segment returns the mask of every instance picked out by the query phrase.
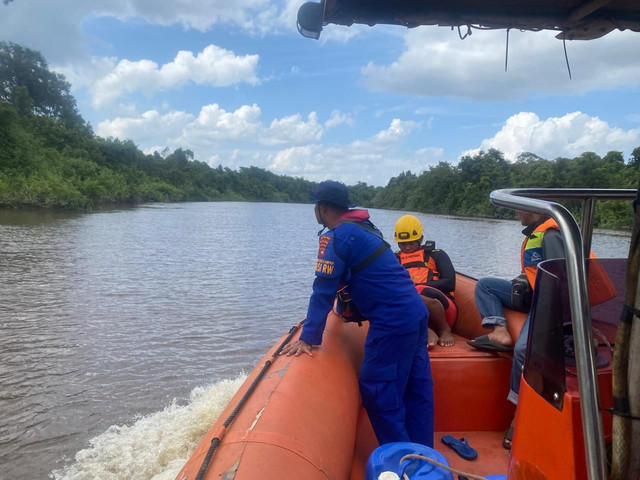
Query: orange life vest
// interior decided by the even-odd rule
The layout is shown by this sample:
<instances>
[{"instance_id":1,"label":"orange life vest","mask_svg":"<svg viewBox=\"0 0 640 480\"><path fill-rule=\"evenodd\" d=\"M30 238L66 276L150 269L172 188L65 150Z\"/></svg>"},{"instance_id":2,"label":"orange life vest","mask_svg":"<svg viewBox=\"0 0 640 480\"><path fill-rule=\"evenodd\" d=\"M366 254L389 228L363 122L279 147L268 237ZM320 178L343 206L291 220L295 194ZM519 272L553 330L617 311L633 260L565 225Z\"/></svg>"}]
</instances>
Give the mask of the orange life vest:
<instances>
[{"instance_id":1,"label":"orange life vest","mask_svg":"<svg viewBox=\"0 0 640 480\"><path fill-rule=\"evenodd\" d=\"M521 249L521 263L522 273L525 273L532 289L534 289L537 264L543 260L542 247L542 243L545 233L549 228L560 229L554 219L549 219L536 227L532 233L524 239Z\"/></svg>"},{"instance_id":2,"label":"orange life vest","mask_svg":"<svg viewBox=\"0 0 640 480\"><path fill-rule=\"evenodd\" d=\"M549 219L538 226L530 236L525 238L522 245L521 254L522 273L526 273L529 283L533 289L534 287L537 265L542 259L542 242L545 232L550 228L560 229L554 219ZM591 306L596 306L615 297L617 292L612 282L607 273L601 265L593 251L590 251L589 258L591 259L587 269L587 281L590 303Z\"/></svg>"},{"instance_id":3,"label":"orange life vest","mask_svg":"<svg viewBox=\"0 0 640 480\"><path fill-rule=\"evenodd\" d=\"M404 253L401 251L397 254L401 264L407 269L414 284L415 285L425 285L431 281L435 281L439 279L439 273L435 262L431 255L429 255L423 247L412 253ZM444 293L450 294L453 292L445 292Z\"/></svg>"}]
</instances>

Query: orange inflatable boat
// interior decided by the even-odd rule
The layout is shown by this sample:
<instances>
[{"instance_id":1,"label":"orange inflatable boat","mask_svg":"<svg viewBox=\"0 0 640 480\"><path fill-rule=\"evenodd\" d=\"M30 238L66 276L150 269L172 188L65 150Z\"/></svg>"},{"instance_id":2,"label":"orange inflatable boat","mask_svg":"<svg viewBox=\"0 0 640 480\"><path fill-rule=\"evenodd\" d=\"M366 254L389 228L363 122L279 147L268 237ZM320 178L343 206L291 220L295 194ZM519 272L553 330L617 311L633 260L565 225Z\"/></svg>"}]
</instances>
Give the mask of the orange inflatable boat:
<instances>
[{"instance_id":1,"label":"orange inflatable boat","mask_svg":"<svg viewBox=\"0 0 640 480\"><path fill-rule=\"evenodd\" d=\"M287 337L278 341L259 363L196 449L177 477L178 480L218 479L308 479L363 480L366 460L378 444L360 400L357 381L367 327L344 322L334 313L330 313L321 348L314 349L314 356L287 357L274 355ZM455 294L458 307L458 317L454 326L455 347L434 347L430 353L434 383L436 446L454 468L477 475L504 474L511 471L509 478L586 479L580 440L581 430L576 380L569 379L563 409L559 410L545 402L523 381L518 418L526 428L517 428L511 456L502 446L502 439L514 415L514 406L506 400L511 366L511 355L478 351L469 346L465 341L488 332L480 326L481 320L474 301L475 279L458 274ZM463 460L439 440L445 434L466 438L479 453L475 461ZM513 338L517 336L526 317L523 313L507 311L508 327ZM600 371L602 392L610 392L611 367ZM298 338L299 330L288 335L290 339ZM611 397L604 399L604 406L611 406ZM610 434L610 415L606 423ZM548 455L550 448L558 454Z\"/></svg>"}]
</instances>

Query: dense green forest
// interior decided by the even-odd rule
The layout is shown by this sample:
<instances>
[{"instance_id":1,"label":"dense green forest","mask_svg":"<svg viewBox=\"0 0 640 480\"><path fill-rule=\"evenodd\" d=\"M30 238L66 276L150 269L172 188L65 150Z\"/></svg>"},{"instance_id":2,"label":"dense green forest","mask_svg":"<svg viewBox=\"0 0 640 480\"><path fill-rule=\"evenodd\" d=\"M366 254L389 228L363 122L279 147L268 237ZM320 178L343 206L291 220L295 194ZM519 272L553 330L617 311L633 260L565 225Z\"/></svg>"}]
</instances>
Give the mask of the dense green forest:
<instances>
[{"instance_id":1,"label":"dense green forest","mask_svg":"<svg viewBox=\"0 0 640 480\"><path fill-rule=\"evenodd\" d=\"M185 148L163 155L146 155L130 140L104 139L96 136L79 113L68 83L63 76L51 71L40 53L10 42L0 42L0 207L31 207L87 209L106 204L169 201L213 201L218 200L292 202L306 202L308 190L316 184L303 179L277 175L257 167L241 167L238 171L220 166L214 168L194 158L193 152ZM511 218L516 215L511 211L494 207L489 203L489 192L499 188L522 187L571 187L636 188L640 174L640 146L626 162L621 152L611 151L603 157L588 151L575 158L544 159L526 152L514 163L508 162L500 151L493 150L462 158L457 165L442 162L418 175L407 171L391 179L385 187L374 187L361 182L350 187L352 200L361 206L445 214ZM597 206L596 220L600 226L625 227L631 224L631 205L618 202L602 202ZM569 208L577 210L577 206L569 204Z\"/></svg>"},{"instance_id":2,"label":"dense green forest","mask_svg":"<svg viewBox=\"0 0 640 480\"><path fill-rule=\"evenodd\" d=\"M391 179L384 188L376 189L359 184L352 188L372 205L383 208L434 213L503 218L515 218L515 211L493 207L489 200L490 191L502 188L535 187L558 188L637 188L640 177L640 146L634 150L627 163L620 152L613 151L602 157L588 151L573 159L559 158L550 161L529 153L522 154L515 163L509 163L499 151L491 150L472 156L464 156L456 166L443 162L418 175L407 172ZM633 210L630 202L609 202L597 202L595 220L597 225L603 227L629 227L632 222ZM581 204L576 202L563 202L576 216L581 210Z\"/></svg>"}]
</instances>

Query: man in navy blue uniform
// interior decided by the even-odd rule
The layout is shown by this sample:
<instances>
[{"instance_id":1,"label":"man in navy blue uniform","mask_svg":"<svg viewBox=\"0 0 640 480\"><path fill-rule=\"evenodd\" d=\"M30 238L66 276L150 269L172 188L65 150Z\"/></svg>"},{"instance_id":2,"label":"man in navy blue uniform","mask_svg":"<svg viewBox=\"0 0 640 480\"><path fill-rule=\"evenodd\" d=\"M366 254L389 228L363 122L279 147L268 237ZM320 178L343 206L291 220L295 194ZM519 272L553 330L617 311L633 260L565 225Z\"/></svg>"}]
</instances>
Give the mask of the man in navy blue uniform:
<instances>
[{"instance_id":1,"label":"man in navy blue uniform","mask_svg":"<svg viewBox=\"0 0 640 480\"><path fill-rule=\"evenodd\" d=\"M428 311L420 298L406 269L402 267L377 228L370 222L368 211L359 209L351 210L354 205L349 201L347 186L333 181L324 181L310 194L318 223L330 230L324 234L319 234L319 248L312 293L306 319L300 339L287 345L281 353L289 355L312 354L312 346L321 344L327 316L332 309L339 285L347 285L351 298L364 318L369 319L369 329L364 348L364 356L359 377L362 400L380 444L403 441L410 441L433 447L433 389L427 345Z\"/></svg>"}]
</instances>

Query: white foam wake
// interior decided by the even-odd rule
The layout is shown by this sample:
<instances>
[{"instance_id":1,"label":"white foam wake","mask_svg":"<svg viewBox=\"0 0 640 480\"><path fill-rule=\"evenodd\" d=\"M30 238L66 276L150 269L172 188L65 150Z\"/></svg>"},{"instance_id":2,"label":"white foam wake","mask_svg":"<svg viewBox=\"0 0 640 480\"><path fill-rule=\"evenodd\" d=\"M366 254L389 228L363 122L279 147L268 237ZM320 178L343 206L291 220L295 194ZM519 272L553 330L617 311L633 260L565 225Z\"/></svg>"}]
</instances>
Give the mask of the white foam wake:
<instances>
[{"instance_id":1,"label":"white foam wake","mask_svg":"<svg viewBox=\"0 0 640 480\"><path fill-rule=\"evenodd\" d=\"M163 410L143 417L130 426L111 426L105 432L90 440L90 447L79 451L75 456L75 462L59 470L55 470L49 475L56 480L125 480L132 479L173 480L196 446L220 414L230 399L247 377L244 376L233 380L224 380L209 386L196 388L191 392L188 404L181 406L174 402Z\"/></svg>"}]
</instances>

